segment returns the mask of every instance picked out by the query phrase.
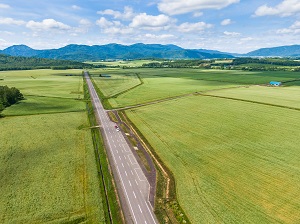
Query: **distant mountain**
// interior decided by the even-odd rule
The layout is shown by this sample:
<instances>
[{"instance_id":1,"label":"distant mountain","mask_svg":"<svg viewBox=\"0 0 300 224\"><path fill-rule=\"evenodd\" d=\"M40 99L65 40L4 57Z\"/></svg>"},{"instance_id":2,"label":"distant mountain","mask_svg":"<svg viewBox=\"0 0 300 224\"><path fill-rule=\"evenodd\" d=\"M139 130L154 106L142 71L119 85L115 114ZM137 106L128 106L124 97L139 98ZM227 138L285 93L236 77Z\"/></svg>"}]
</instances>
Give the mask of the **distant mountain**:
<instances>
[{"instance_id":1,"label":"distant mountain","mask_svg":"<svg viewBox=\"0 0 300 224\"><path fill-rule=\"evenodd\" d=\"M253 56L270 57L274 56L283 57L295 57L300 56L300 45L292 45L290 46L284 46L268 48L262 48L245 54L245 56Z\"/></svg>"},{"instance_id":2,"label":"distant mountain","mask_svg":"<svg viewBox=\"0 0 300 224\"><path fill-rule=\"evenodd\" d=\"M19 56L30 57L38 55L41 51L37 50L35 50L25 45L14 45L12 46L7 48L0 52L0 53L5 54L12 56Z\"/></svg>"},{"instance_id":3,"label":"distant mountain","mask_svg":"<svg viewBox=\"0 0 300 224\"><path fill-rule=\"evenodd\" d=\"M175 45L146 44L138 43L129 46L117 44L97 45L92 46L71 44L58 49L42 50L35 50L25 45L15 45L5 49L1 53L13 56L20 56L56 59L83 61L96 61L110 59L132 59L155 58L180 59L201 59L224 58L233 58L233 56L229 54L215 51L209 52L206 50L198 50L184 49Z\"/></svg>"}]
</instances>

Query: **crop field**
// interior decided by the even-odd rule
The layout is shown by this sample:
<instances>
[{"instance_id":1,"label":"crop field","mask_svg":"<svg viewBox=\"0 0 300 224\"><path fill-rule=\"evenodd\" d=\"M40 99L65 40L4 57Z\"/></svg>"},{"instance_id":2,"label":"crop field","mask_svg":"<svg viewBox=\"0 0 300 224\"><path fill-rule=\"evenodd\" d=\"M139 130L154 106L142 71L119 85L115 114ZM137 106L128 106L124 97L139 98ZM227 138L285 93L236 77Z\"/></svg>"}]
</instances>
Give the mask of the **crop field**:
<instances>
[{"instance_id":1,"label":"crop field","mask_svg":"<svg viewBox=\"0 0 300 224\"><path fill-rule=\"evenodd\" d=\"M244 87L233 89L216 90L208 94L212 95L226 97L245 100L271 104L276 105L296 108L300 109L300 89L298 86L280 87L253 86L251 86L246 88Z\"/></svg>"},{"instance_id":2,"label":"crop field","mask_svg":"<svg viewBox=\"0 0 300 224\"><path fill-rule=\"evenodd\" d=\"M112 77L99 77L99 73L94 73L93 72L89 73L93 76L93 79L98 87L101 88L102 93L106 96L109 97L115 95L141 84L141 83L137 75L134 73L111 74L112 73L108 74Z\"/></svg>"},{"instance_id":3,"label":"crop field","mask_svg":"<svg viewBox=\"0 0 300 224\"><path fill-rule=\"evenodd\" d=\"M4 77L1 84L20 88L25 97L23 101L4 110L5 117L0 119L0 137L1 141L0 148L0 177L1 181L0 188L1 197L0 206L0 223L100 223L105 219L94 154L94 150L88 123L86 112L84 112L85 103L77 99L83 99L82 84L82 77L66 76L64 74L81 74L80 70L64 71L36 70L34 71L1 72L0 76ZM49 88L43 88L48 84Z\"/></svg>"},{"instance_id":4,"label":"crop field","mask_svg":"<svg viewBox=\"0 0 300 224\"><path fill-rule=\"evenodd\" d=\"M177 185L178 200L192 223L297 223L300 219L300 199L299 195L300 183L300 153L299 149L300 129L300 116L299 111L247 102L203 96L190 96L170 101L129 110L125 112L146 138L164 162L173 172Z\"/></svg>"},{"instance_id":5,"label":"crop field","mask_svg":"<svg viewBox=\"0 0 300 224\"><path fill-rule=\"evenodd\" d=\"M295 72L259 72L220 70L186 69L101 69L90 72L92 74L98 74L102 73L110 75L119 81L108 78L99 78L93 77L98 86L105 95L109 97L115 94L123 93L109 99L110 104L114 107L121 107L138 104L191 93L223 89L239 86L259 84L266 84L273 80L284 81L293 80L299 78L299 74ZM132 79L126 78L126 74L139 74L143 82L143 84L131 89L134 85ZM131 90L124 92L127 89Z\"/></svg>"}]
</instances>

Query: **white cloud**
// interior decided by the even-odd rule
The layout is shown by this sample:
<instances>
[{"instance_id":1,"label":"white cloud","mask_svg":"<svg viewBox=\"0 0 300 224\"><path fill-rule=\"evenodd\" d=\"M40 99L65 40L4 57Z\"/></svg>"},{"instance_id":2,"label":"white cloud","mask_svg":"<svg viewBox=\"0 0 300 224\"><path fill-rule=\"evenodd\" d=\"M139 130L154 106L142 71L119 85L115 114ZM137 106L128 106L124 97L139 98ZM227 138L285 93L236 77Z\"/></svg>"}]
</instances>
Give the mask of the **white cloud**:
<instances>
[{"instance_id":1,"label":"white cloud","mask_svg":"<svg viewBox=\"0 0 300 224\"><path fill-rule=\"evenodd\" d=\"M157 28L162 28L169 25L173 24L176 21L168 16L162 14L155 16L145 14L147 13L142 13L140 14L135 16L129 26L135 28L139 27L146 28L152 27Z\"/></svg>"},{"instance_id":2,"label":"white cloud","mask_svg":"<svg viewBox=\"0 0 300 224\"><path fill-rule=\"evenodd\" d=\"M203 15L203 13L201 12L196 12L192 15L195 17L199 17Z\"/></svg>"},{"instance_id":3,"label":"white cloud","mask_svg":"<svg viewBox=\"0 0 300 224\"><path fill-rule=\"evenodd\" d=\"M167 39L174 38L175 36L171 34L163 34L159 35L151 34L148 33L144 35L146 38L157 40L158 39Z\"/></svg>"},{"instance_id":4,"label":"white cloud","mask_svg":"<svg viewBox=\"0 0 300 224\"><path fill-rule=\"evenodd\" d=\"M0 2L0 9L6 9L10 8L10 6L6 4L1 4Z\"/></svg>"},{"instance_id":5,"label":"white cloud","mask_svg":"<svg viewBox=\"0 0 300 224\"><path fill-rule=\"evenodd\" d=\"M36 22L32 20L27 23L26 26L28 28L34 30L70 30L71 28L71 27L63 23L57 21L53 19L45 19L41 22Z\"/></svg>"},{"instance_id":6,"label":"white cloud","mask_svg":"<svg viewBox=\"0 0 300 224\"><path fill-rule=\"evenodd\" d=\"M72 5L72 9L76 10L80 10L81 8L81 7L76 5Z\"/></svg>"},{"instance_id":7,"label":"white cloud","mask_svg":"<svg viewBox=\"0 0 300 224\"><path fill-rule=\"evenodd\" d=\"M80 25L85 26L91 26L92 23L88 20L86 19L81 19L79 22Z\"/></svg>"},{"instance_id":8,"label":"white cloud","mask_svg":"<svg viewBox=\"0 0 300 224\"><path fill-rule=\"evenodd\" d=\"M227 36L237 36L242 35L240 33L236 32L230 32L226 31L223 33Z\"/></svg>"},{"instance_id":9,"label":"white cloud","mask_svg":"<svg viewBox=\"0 0 300 224\"><path fill-rule=\"evenodd\" d=\"M24 25L26 22L22 20L16 20L12 18L0 18L0 24L7 25L17 25L21 26L19 25Z\"/></svg>"},{"instance_id":10,"label":"white cloud","mask_svg":"<svg viewBox=\"0 0 300 224\"><path fill-rule=\"evenodd\" d=\"M235 3L237 3L241 0L160 0L162 1L158 4L158 8L160 11L169 15L175 15L187 13L196 11L204 9L221 9Z\"/></svg>"},{"instance_id":11,"label":"white cloud","mask_svg":"<svg viewBox=\"0 0 300 224\"><path fill-rule=\"evenodd\" d=\"M232 24L232 23L231 19L224 19L221 23L222 26L224 26Z\"/></svg>"},{"instance_id":12,"label":"white cloud","mask_svg":"<svg viewBox=\"0 0 300 224\"><path fill-rule=\"evenodd\" d=\"M131 20L135 15L135 14L132 8L127 6L124 7L124 12L117 11L109 9L107 9L103 11L98 11L97 14L103 15L107 15L114 16L112 17L116 19L127 20Z\"/></svg>"},{"instance_id":13,"label":"white cloud","mask_svg":"<svg viewBox=\"0 0 300 224\"><path fill-rule=\"evenodd\" d=\"M300 33L300 21L295 21L297 22L293 22L295 23L293 24L288 28L280 29L275 32L278 34L296 34Z\"/></svg>"},{"instance_id":14,"label":"white cloud","mask_svg":"<svg viewBox=\"0 0 300 224\"><path fill-rule=\"evenodd\" d=\"M96 25L100 26L102 28L106 28L113 25L114 24L106 19L107 18L101 17L100 19L96 21Z\"/></svg>"},{"instance_id":15,"label":"white cloud","mask_svg":"<svg viewBox=\"0 0 300 224\"><path fill-rule=\"evenodd\" d=\"M181 32L186 32L184 33L191 32L202 31L204 30L212 27L212 24L208 24L204 22L192 23L191 23L185 22L187 23L183 23L177 27L178 31Z\"/></svg>"},{"instance_id":16,"label":"white cloud","mask_svg":"<svg viewBox=\"0 0 300 224\"><path fill-rule=\"evenodd\" d=\"M278 15L284 17L289 16L300 13L300 1L298 0L283 0L282 2L274 7L270 7L267 5L266 4L259 7L255 12L255 16L259 16Z\"/></svg>"}]
</instances>

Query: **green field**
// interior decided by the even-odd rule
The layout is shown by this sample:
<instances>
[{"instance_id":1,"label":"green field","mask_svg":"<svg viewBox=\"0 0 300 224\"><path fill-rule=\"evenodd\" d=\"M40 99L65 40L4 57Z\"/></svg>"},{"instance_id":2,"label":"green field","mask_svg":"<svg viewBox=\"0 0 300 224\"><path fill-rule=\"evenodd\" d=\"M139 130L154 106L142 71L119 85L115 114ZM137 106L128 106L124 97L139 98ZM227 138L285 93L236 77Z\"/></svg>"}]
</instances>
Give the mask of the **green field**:
<instances>
[{"instance_id":1,"label":"green field","mask_svg":"<svg viewBox=\"0 0 300 224\"><path fill-rule=\"evenodd\" d=\"M101 78L94 76L94 80L103 93L108 97L131 88L135 84L132 84L132 79L128 79L126 76L130 74L139 74L144 84L137 86L137 87L109 99L110 104L114 107L121 107L149 102L171 97L197 92L235 87L235 86L261 84L266 84L273 80L280 81L284 81L293 80L299 78L299 74L295 72L259 72L220 70L188 69L101 69L90 72L92 74L98 74L103 73L112 75L113 79L105 78ZM114 81L114 79L118 79L120 81Z\"/></svg>"},{"instance_id":2,"label":"green field","mask_svg":"<svg viewBox=\"0 0 300 224\"><path fill-rule=\"evenodd\" d=\"M107 73L112 77L99 77L100 73L95 73L91 72L90 74L93 76L93 80L94 80L97 86L101 87L102 92L106 97L110 97L115 95L141 84L141 82L135 72L128 72L130 73L125 72L121 74L116 73L116 74L109 72ZM105 74L106 72L102 73L100 74Z\"/></svg>"},{"instance_id":3,"label":"green field","mask_svg":"<svg viewBox=\"0 0 300 224\"><path fill-rule=\"evenodd\" d=\"M179 201L192 223L297 223L300 219L300 200L298 196L300 185L300 154L299 150L300 128L300 116L299 111L247 102L203 96L192 96L149 106L128 110L126 113L154 148L160 157L173 173L175 177Z\"/></svg>"},{"instance_id":4,"label":"green field","mask_svg":"<svg viewBox=\"0 0 300 224\"><path fill-rule=\"evenodd\" d=\"M296 108L300 109L300 89L298 86L282 87L276 87L256 86L252 86L247 88L243 87L234 89L227 89L214 91L208 94L217 96L228 97L238 99L253 101L271 104L276 105Z\"/></svg>"},{"instance_id":5,"label":"green field","mask_svg":"<svg viewBox=\"0 0 300 224\"><path fill-rule=\"evenodd\" d=\"M0 135L1 142L0 147L0 177L1 181L0 190L1 195L0 208L0 223L101 223L104 219L104 213L97 171L94 154L94 150L86 114L84 102L77 99L83 99L83 87L82 76L65 76L72 74L81 75L81 70L54 71L50 70L36 70L32 71L1 72L0 77L4 79L0 84L19 88L24 95L26 99L4 110L3 114L7 116L0 119L1 130Z\"/></svg>"}]
</instances>

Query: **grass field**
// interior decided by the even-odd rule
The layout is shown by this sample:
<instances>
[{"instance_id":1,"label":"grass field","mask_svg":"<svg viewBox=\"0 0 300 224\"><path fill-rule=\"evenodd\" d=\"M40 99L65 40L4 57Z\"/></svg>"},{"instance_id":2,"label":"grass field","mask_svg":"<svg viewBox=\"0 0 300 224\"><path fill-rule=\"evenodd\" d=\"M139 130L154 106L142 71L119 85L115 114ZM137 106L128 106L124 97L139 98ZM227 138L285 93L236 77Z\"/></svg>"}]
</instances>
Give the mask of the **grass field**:
<instances>
[{"instance_id":1,"label":"grass field","mask_svg":"<svg viewBox=\"0 0 300 224\"><path fill-rule=\"evenodd\" d=\"M250 86L252 87L245 88L227 89L214 91L208 94L217 96L228 97L238 99L253 101L271 104L283 106L292 107L300 109L300 89L298 86L282 87L276 87L256 86Z\"/></svg>"},{"instance_id":2,"label":"grass field","mask_svg":"<svg viewBox=\"0 0 300 224\"><path fill-rule=\"evenodd\" d=\"M111 77L99 77L99 73L94 73L92 72L90 73L93 77L93 79L99 88L101 88L102 93L107 97L111 97L111 96L115 95L141 84L141 83L137 75L133 72L129 72L129 73L125 72L121 74L120 73L114 74L109 73Z\"/></svg>"},{"instance_id":3,"label":"grass field","mask_svg":"<svg viewBox=\"0 0 300 224\"><path fill-rule=\"evenodd\" d=\"M1 130L0 135L1 142L0 147L0 176L1 180L0 189L1 196L0 207L0 223L100 223L104 221L104 213L92 141L86 114L84 111L85 103L77 99L83 99L82 77L64 76L68 74L81 74L80 70L59 71L41 70L33 71L1 72L0 77L5 77L1 84L20 88L26 99L4 110L5 117L0 119Z\"/></svg>"},{"instance_id":4,"label":"grass field","mask_svg":"<svg viewBox=\"0 0 300 224\"><path fill-rule=\"evenodd\" d=\"M91 74L96 74L103 73L112 75L112 77L117 77L118 81L107 78L94 78L98 86L106 96L111 96L131 88L135 84L132 84L132 80L127 78L125 74L139 74L143 82L143 84L134 88L115 97L110 98L109 101L112 107L120 107L144 103L170 97L202 91L221 89L243 85L266 84L273 80L280 81L284 81L293 80L299 78L299 74L295 72L259 72L220 70L187 69L98 69L100 70L91 71Z\"/></svg>"},{"instance_id":5,"label":"grass field","mask_svg":"<svg viewBox=\"0 0 300 224\"><path fill-rule=\"evenodd\" d=\"M130 110L125 112L152 145L160 157L173 173L175 177L179 201L192 223L297 223L300 219L300 198L298 197L300 185L300 153L299 149L300 129L300 116L299 111L246 102L202 96L192 96L158 104Z\"/></svg>"}]
</instances>

